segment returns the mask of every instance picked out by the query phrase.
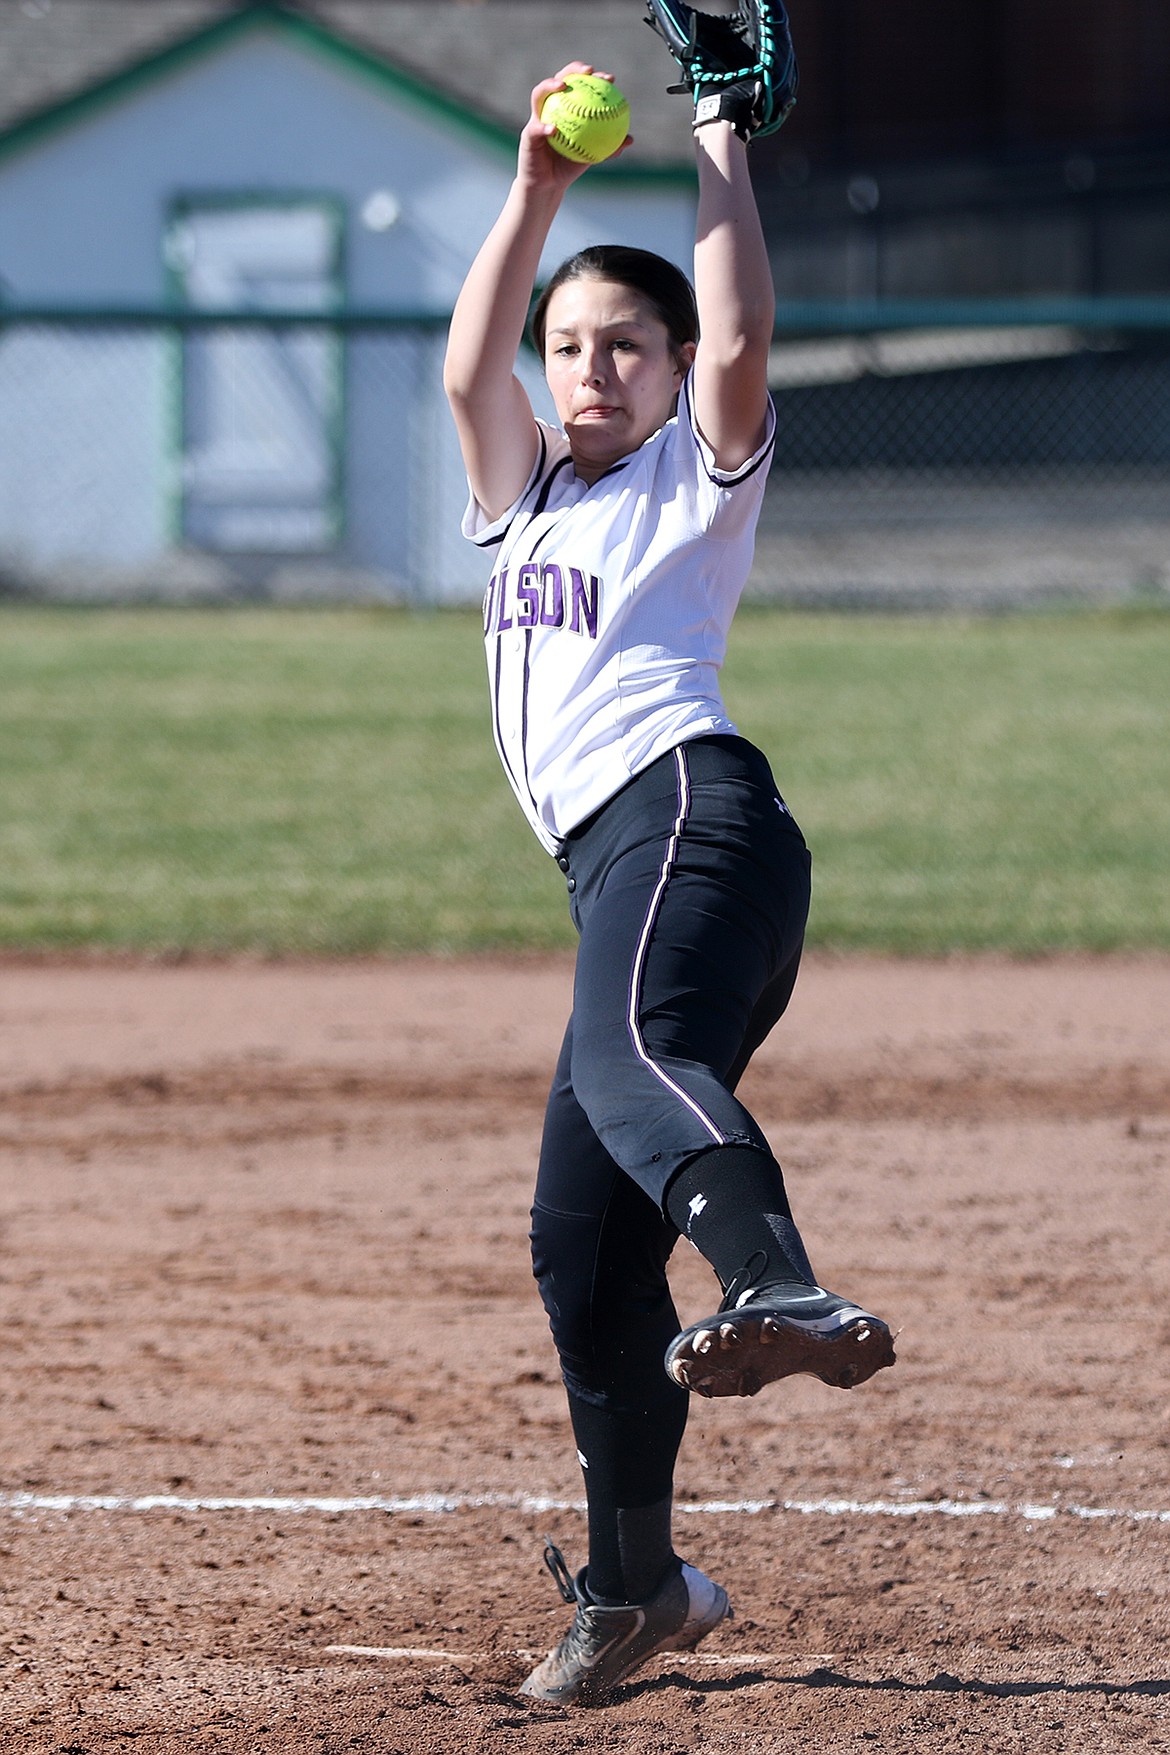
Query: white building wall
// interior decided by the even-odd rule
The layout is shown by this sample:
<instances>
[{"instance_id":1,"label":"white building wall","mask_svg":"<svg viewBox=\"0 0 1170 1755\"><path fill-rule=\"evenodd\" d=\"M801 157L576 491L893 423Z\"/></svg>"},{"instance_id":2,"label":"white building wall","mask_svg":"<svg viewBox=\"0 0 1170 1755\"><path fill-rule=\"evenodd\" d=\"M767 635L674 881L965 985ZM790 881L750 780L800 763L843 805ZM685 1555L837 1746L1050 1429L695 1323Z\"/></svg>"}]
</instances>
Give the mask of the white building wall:
<instances>
[{"instance_id":1,"label":"white building wall","mask_svg":"<svg viewBox=\"0 0 1170 1755\"><path fill-rule=\"evenodd\" d=\"M163 238L172 201L181 196L316 194L340 201L345 218L344 285L348 305L447 315L471 260L503 202L514 170L514 147L495 144L395 89L266 26L181 62L0 160L0 281L12 303L98 307L161 305L168 291ZM116 348L102 331L62 329L0 339L0 566L92 568L96 576L163 563L172 549L176 419L166 376L177 346L168 332L124 333ZM442 337L365 336L359 330L348 343L342 540L330 562L336 579L352 568L388 595L470 596L483 589L479 559L457 534L466 490L440 383ZM690 270L695 195L687 183L607 181L603 175L574 185L550 237L543 272L584 244L605 240L651 247Z\"/></svg>"}]
</instances>

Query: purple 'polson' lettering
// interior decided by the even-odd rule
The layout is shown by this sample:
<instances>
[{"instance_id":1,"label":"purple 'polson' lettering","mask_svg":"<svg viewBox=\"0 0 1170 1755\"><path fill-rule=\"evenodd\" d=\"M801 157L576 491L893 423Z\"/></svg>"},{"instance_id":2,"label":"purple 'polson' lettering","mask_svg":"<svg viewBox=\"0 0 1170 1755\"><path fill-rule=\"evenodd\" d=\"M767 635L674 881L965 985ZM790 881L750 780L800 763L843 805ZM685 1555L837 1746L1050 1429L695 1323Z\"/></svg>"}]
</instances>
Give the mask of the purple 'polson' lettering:
<instances>
[{"instance_id":1,"label":"purple 'polson' lettering","mask_svg":"<svg viewBox=\"0 0 1170 1755\"><path fill-rule=\"evenodd\" d=\"M517 601L516 624L517 628L530 628L535 626L538 618L541 592L539 581L541 569L536 563L526 563L520 567L517 575L516 592Z\"/></svg>"},{"instance_id":2,"label":"purple 'polson' lettering","mask_svg":"<svg viewBox=\"0 0 1170 1755\"><path fill-rule=\"evenodd\" d=\"M498 593L502 576L493 573L487 584L483 604L483 623L485 636L491 631Z\"/></svg>"},{"instance_id":3,"label":"purple 'polson' lettering","mask_svg":"<svg viewBox=\"0 0 1170 1755\"><path fill-rule=\"evenodd\" d=\"M513 629L529 630L538 626L553 629L565 628L596 640L598 633L602 582L596 574L587 576L578 568L565 569L555 563L524 563L513 576L507 567L492 576L485 591L483 614L485 634L499 634ZM508 588L515 584L511 600Z\"/></svg>"},{"instance_id":4,"label":"purple 'polson' lettering","mask_svg":"<svg viewBox=\"0 0 1170 1755\"><path fill-rule=\"evenodd\" d=\"M549 563L542 569L540 622L542 626L558 628L563 626L565 617L563 575L560 566L555 563Z\"/></svg>"},{"instance_id":5,"label":"purple 'polson' lettering","mask_svg":"<svg viewBox=\"0 0 1170 1755\"><path fill-rule=\"evenodd\" d=\"M506 568L499 576L499 584L496 600L496 610L495 623L497 632L503 632L511 629L513 625L512 618L507 612L507 598L509 578L508 570Z\"/></svg>"},{"instance_id":6,"label":"purple 'polson' lettering","mask_svg":"<svg viewBox=\"0 0 1170 1755\"><path fill-rule=\"evenodd\" d=\"M590 638L597 639L599 618L600 580L596 575L591 575L587 585L584 576L579 569L569 568L572 592L571 632L587 632Z\"/></svg>"}]
</instances>

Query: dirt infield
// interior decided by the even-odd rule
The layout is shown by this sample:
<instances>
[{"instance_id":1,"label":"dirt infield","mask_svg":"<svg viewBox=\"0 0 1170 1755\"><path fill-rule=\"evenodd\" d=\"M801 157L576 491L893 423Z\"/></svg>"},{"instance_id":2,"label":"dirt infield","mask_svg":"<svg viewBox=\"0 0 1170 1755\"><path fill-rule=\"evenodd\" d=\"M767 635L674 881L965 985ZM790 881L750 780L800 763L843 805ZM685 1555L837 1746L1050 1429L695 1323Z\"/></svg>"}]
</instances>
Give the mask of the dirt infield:
<instances>
[{"instance_id":1,"label":"dirt infield","mask_svg":"<svg viewBox=\"0 0 1170 1755\"><path fill-rule=\"evenodd\" d=\"M539 1755L593 1747L645 1755L698 1752L1170 1750L1170 1250L1170 962L918 963L810 960L787 1020L748 1076L748 1098L772 1132L821 1277L867 1300L901 1329L899 1366L850 1396L801 1379L742 1403L695 1403L679 1472L679 1548L727 1585L738 1615L690 1657L655 1661L604 1708L574 1712L526 1704L515 1685L566 1622L539 1555L545 1530L582 1563L581 1491L550 1344L526 1259L527 1205L543 1097L569 998L569 963L124 967L0 964L0 1292L2 1299L0 1749L59 1755L218 1753ZM696 1255L679 1251L675 1287L688 1318L710 1309L714 1282Z\"/></svg>"}]
</instances>

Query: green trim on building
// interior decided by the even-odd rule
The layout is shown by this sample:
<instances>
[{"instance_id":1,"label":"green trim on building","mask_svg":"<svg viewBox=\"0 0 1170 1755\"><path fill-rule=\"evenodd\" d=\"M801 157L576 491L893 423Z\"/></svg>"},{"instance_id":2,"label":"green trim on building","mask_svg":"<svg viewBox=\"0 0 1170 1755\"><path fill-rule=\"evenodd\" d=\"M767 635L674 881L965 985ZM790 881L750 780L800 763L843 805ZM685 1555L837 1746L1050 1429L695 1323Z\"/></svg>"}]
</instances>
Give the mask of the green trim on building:
<instances>
[{"instance_id":1,"label":"green trim on building","mask_svg":"<svg viewBox=\"0 0 1170 1755\"><path fill-rule=\"evenodd\" d=\"M461 101L339 36L319 21L286 9L278 0L253 0L253 4L209 23L85 89L28 116L0 134L0 160L26 149L47 137L109 107L162 76L206 56L255 31L268 30L378 86L385 95L403 101L447 129L457 129L491 152L515 156L516 133L484 116L469 112ZM693 186L697 180L693 168L683 164L640 167L619 161L600 167L592 174L624 183Z\"/></svg>"},{"instance_id":2,"label":"green trim on building","mask_svg":"<svg viewBox=\"0 0 1170 1755\"><path fill-rule=\"evenodd\" d=\"M200 58L256 27L262 20L275 18L274 9L263 1L242 11L221 17L183 37L145 55L131 65L100 79L94 84L27 116L0 135L0 158L22 151L46 136L70 126L112 105L168 72Z\"/></svg>"},{"instance_id":3,"label":"green trim on building","mask_svg":"<svg viewBox=\"0 0 1170 1755\"><path fill-rule=\"evenodd\" d=\"M278 19L293 38L337 61L351 71L374 82L391 95L403 99L444 126L462 130L491 150L502 151L510 160L515 157L518 131L467 109L465 103L419 77L366 51L307 15L266 6L262 9ZM599 166L592 175L627 182L694 186L698 180L693 166L683 162L644 167L618 160Z\"/></svg>"},{"instance_id":4,"label":"green trim on building","mask_svg":"<svg viewBox=\"0 0 1170 1755\"><path fill-rule=\"evenodd\" d=\"M415 76L380 59L337 35L318 21L301 14L293 14L264 7L284 27L290 38L375 84L385 93L403 100L445 127L460 129L491 150L515 154L515 137L508 130L486 117L468 112L460 102Z\"/></svg>"}]
</instances>

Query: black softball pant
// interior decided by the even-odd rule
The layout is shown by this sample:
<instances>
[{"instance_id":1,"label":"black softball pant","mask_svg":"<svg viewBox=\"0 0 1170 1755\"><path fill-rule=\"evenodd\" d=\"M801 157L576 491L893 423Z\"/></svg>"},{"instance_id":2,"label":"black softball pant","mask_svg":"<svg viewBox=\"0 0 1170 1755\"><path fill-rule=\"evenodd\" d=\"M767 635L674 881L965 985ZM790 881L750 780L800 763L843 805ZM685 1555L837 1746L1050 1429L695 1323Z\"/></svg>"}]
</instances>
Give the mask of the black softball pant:
<instances>
[{"instance_id":1,"label":"black softball pant","mask_svg":"<svg viewBox=\"0 0 1170 1755\"><path fill-rule=\"evenodd\" d=\"M665 1272L678 1232L663 1211L663 1192L680 1167L718 1145L769 1146L734 1090L749 1060L788 1004L797 974L809 902L810 860L802 835L781 799L765 757L743 738L715 735L686 742L647 768L563 843L559 856L580 938L572 1010L548 1103L532 1217L533 1264L560 1358L581 1449L605 1450L607 1483L587 1474L589 1489L616 1495L618 1505L649 1505L668 1492L688 1397L664 1374L663 1354L679 1327ZM582 1445L582 1424L597 1428L592 1409L607 1420L612 1442Z\"/></svg>"}]
</instances>

